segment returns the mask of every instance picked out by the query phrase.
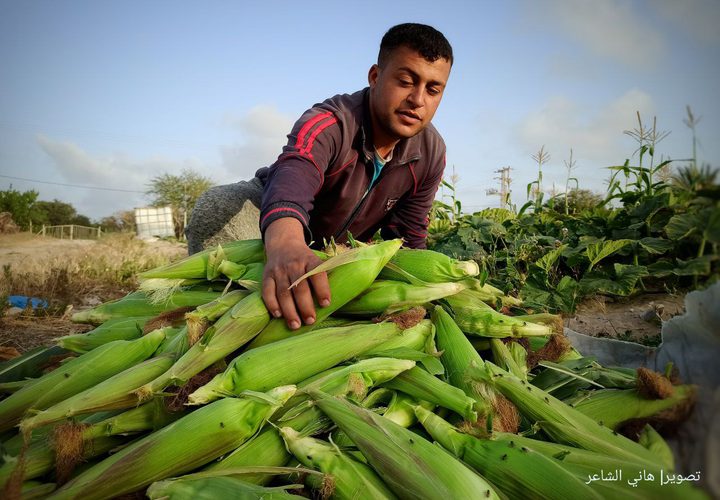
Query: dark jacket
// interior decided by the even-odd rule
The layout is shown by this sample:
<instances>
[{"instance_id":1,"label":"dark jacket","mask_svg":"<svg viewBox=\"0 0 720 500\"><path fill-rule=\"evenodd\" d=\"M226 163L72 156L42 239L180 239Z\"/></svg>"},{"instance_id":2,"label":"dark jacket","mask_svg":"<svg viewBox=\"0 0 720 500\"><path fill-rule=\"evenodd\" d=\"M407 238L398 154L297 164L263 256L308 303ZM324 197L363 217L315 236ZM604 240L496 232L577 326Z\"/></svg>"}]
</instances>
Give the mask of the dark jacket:
<instances>
[{"instance_id":1,"label":"dark jacket","mask_svg":"<svg viewBox=\"0 0 720 500\"><path fill-rule=\"evenodd\" d=\"M379 228L384 238L402 237L410 248L425 248L429 211L444 171L446 150L444 142L432 124L416 136L401 141L395 146L391 160L384 166L376 183L367 191L374 172L372 134L367 88L353 94L338 95L316 105L301 116L288 136L288 142L274 164L258 171L256 175L264 185L259 227L263 233L270 223L279 218L294 217L302 222L308 242L313 241L316 246L333 237L340 243L346 241L348 232L361 241L368 241Z\"/></svg>"}]
</instances>

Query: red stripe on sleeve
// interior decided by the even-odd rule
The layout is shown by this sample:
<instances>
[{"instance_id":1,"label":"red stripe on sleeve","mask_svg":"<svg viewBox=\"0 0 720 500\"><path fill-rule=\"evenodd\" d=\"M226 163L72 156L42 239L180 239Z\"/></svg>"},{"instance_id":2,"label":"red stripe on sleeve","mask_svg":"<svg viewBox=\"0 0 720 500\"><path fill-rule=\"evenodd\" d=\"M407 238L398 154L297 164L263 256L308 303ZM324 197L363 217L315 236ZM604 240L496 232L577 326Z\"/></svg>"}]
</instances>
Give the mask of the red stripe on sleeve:
<instances>
[{"instance_id":1,"label":"red stripe on sleeve","mask_svg":"<svg viewBox=\"0 0 720 500\"><path fill-rule=\"evenodd\" d=\"M314 142L317 136L326 128L336 123L337 122L337 118L333 116L331 119L325 121L318 126L308 139L307 144L304 149L300 151L300 154L306 154L312 158L311 150Z\"/></svg>"},{"instance_id":2,"label":"red stripe on sleeve","mask_svg":"<svg viewBox=\"0 0 720 500\"><path fill-rule=\"evenodd\" d=\"M302 144L304 140L305 136L314 125L319 122L323 120L333 113L329 112L319 114L312 118L307 121L301 128L298 135L295 145L296 148L301 149Z\"/></svg>"},{"instance_id":3,"label":"red stripe on sleeve","mask_svg":"<svg viewBox=\"0 0 720 500\"><path fill-rule=\"evenodd\" d=\"M417 193L418 183L416 175L414 171L414 165L415 164L411 163L409 165L410 171L414 181L413 196Z\"/></svg>"},{"instance_id":4,"label":"red stripe on sleeve","mask_svg":"<svg viewBox=\"0 0 720 500\"><path fill-rule=\"evenodd\" d=\"M287 207L281 207L270 210L268 213L266 213L261 222L261 224L271 215L275 213L283 211L287 211L292 212L297 214L306 225L307 223L306 219L305 218L301 212L295 209Z\"/></svg>"}]
</instances>

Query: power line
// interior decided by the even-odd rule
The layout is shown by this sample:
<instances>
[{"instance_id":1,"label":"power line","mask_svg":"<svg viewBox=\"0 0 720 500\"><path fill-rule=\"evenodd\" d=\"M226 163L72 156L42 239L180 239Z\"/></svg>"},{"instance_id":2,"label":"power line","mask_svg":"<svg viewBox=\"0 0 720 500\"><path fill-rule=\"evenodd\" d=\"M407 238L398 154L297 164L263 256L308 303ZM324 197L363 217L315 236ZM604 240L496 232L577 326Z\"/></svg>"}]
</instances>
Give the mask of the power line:
<instances>
[{"instance_id":1,"label":"power line","mask_svg":"<svg viewBox=\"0 0 720 500\"><path fill-rule=\"evenodd\" d=\"M130 190L122 189L101 187L95 186L91 186L79 185L38 180L4 175L0 175L0 177L5 178L25 181L37 183L79 188L99 190L131 193L135 193L146 194L145 191Z\"/></svg>"}]
</instances>

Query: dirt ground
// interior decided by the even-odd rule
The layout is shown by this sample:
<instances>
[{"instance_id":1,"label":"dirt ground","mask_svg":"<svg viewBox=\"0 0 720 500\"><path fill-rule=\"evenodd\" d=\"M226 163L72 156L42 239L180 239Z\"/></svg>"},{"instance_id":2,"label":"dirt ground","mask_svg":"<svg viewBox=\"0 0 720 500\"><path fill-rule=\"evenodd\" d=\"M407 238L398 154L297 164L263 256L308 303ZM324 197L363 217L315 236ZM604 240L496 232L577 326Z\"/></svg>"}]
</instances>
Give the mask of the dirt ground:
<instances>
[{"instance_id":1,"label":"dirt ground","mask_svg":"<svg viewBox=\"0 0 720 500\"><path fill-rule=\"evenodd\" d=\"M683 295L647 294L627 299L598 297L587 301L579 306L576 313L565 318L565 326L577 332L595 336L611 337L651 345L658 345L661 322L684 312ZM22 352L34 347L51 343L53 339L60 336L88 331L92 327L73 323L69 319L71 311L69 309L63 317L21 314L12 316L0 316L0 347L13 347ZM49 238L40 239L24 234L0 235L0 270L4 265L21 263L30 259L34 261L49 261L74 254L83 254L96 242L92 240L61 240ZM180 257L183 251L174 243L159 241L153 243L153 251L164 252L173 257ZM92 306L115 297L88 296L72 307L76 310Z\"/></svg>"}]
</instances>

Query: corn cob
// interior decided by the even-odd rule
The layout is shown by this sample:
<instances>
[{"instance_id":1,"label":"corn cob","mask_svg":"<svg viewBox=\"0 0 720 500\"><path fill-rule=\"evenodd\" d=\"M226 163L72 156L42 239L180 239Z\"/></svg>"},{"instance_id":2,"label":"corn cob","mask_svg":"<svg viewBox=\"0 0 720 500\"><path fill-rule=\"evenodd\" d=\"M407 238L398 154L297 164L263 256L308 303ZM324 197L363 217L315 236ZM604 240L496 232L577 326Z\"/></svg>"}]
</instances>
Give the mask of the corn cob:
<instances>
[{"instance_id":1,"label":"corn cob","mask_svg":"<svg viewBox=\"0 0 720 500\"><path fill-rule=\"evenodd\" d=\"M216 324L207 331L201 340L192 346L187 352L183 354L171 368L151 382L138 389L137 393L140 400L145 400L172 384L182 386L192 377L242 346L260 332L269 321L270 317L259 293L254 292L239 302L219 319Z\"/></svg>"},{"instance_id":2,"label":"corn cob","mask_svg":"<svg viewBox=\"0 0 720 500\"><path fill-rule=\"evenodd\" d=\"M57 344L61 347L68 350L82 354L108 342L116 340L132 340L141 337L143 332L143 327L147 321L151 319L151 316L142 316L138 317L121 317L109 320L89 332L82 334L64 336L57 339Z\"/></svg>"},{"instance_id":3,"label":"corn cob","mask_svg":"<svg viewBox=\"0 0 720 500\"><path fill-rule=\"evenodd\" d=\"M139 339L131 341L113 341L67 362L55 370L39 378L34 382L0 402L0 431L8 430L18 423L27 409L43 410L108 378L144 360L152 355L164 337L162 330L157 330Z\"/></svg>"},{"instance_id":4,"label":"corn cob","mask_svg":"<svg viewBox=\"0 0 720 500\"><path fill-rule=\"evenodd\" d=\"M71 354L68 350L55 346L49 347L39 347L31 350L19 356L0 363L0 382L14 382L20 380L31 378L37 378L43 374L43 370L50 360L55 357Z\"/></svg>"},{"instance_id":5,"label":"corn cob","mask_svg":"<svg viewBox=\"0 0 720 500\"><path fill-rule=\"evenodd\" d=\"M447 452L416 434L374 413L337 398L314 392L311 393L317 404L357 446L372 467L392 491L400 498L424 498L431 499L448 498L500 498L494 488L480 476L473 472Z\"/></svg>"},{"instance_id":6,"label":"corn cob","mask_svg":"<svg viewBox=\"0 0 720 500\"><path fill-rule=\"evenodd\" d=\"M450 384L461 389L476 401L476 409L480 415L486 415L492 411L492 402L494 398L494 392L480 384L473 383L466 375L467 369L471 366L483 366L483 360L450 316L442 307L438 306L433 309L431 316L432 321L436 328L436 335L438 347L442 353L441 360L445 368L447 379Z\"/></svg>"},{"instance_id":7,"label":"corn cob","mask_svg":"<svg viewBox=\"0 0 720 500\"><path fill-rule=\"evenodd\" d=\"M164 312L186 306L198 306L210 302L220 296L218 292L184 290L173 294L165 301L161 303L151 303L145 292L133 292L120 299L102 304L94 308L72 314L72 321L82 323L101 324L111 319L132 316L155 316Z\"/></svg>"},{"instance_id":8,"label":"corn cob","mask_svg":"<svg viewBox=\"0 0 720 500\"><path fill-rule=\"evenodd\" d=\"M331 444L311 437L305 437L290 427L281 427L280 433L289 451L304 465L330 475L332 483L332 497L340 500L361 498L384 499L395 499L394 495L372 469L366 465L353 459Z\"/></svg>"},{"instance_id":9,"label":"corn cob","mask_svg":"<svg viewBox=\"0 0 720 500\"><path fill-rule=\"evenodd\" d=\"M493 337L490 341L491 348L495 362L497 365L518 377L524 380L527 380L527 365L525 362L519 363L519 356L517 350L514 356L509 347L501 340ZM510 343L520 348L524 354L524 348L515 342Z\"/></svg>"},{"instance_id":10,"label":"corn cob","mask_svg":"<svg viewBox=\"0 0 720 500\"><path fill-rule=\"evenodd\" d=\"M697 387L688 385L674 386L674 393L666 399L648 399L643 397L634 389L621 390L617 389L602 389L577 394L575 398L566 401L580 412L612 429L617 429L630 420L639 419L648 419L654 417L664 420L676 422L685 420L692 409Z\"/></svg>"},{"instance_id":11,"label":"corn cob","mask_svg":"<svg viewBox=\"0 0 720 500\"><path fill-rule=\"evenodd\" d=\"M277 429L271 426L266 426L256 435L221 460L213 463L202 470L209 471L219 471L248 466L281 467L286 465L291 457ZM244 475L242 479L247 482L260 485L267 484L273 477L264 473L257 475Z\"/></svg>"},{"instance_id":12,"label":"corn cob","mask_svg":"<svg viewBox=\"0 0 720 500\"><path fill-rule=\"evenodd\" d=\"M410 274L413 278L430 283L439 283L455 281L460 281L469 277L477 276L480 272L478 264L473 260L463 261L457 260L439 252L421 249L403 249L399 250L381 271L379 277L382 279L412 282L406 275Z\"/></svg>"},{"instance_id":13,"label":"corn cob","mask_svg":"<svg viewBox=\"0 0 720 500\"><path fill-rule=\"evenodd\" d=\"M473 368L470 375L493 385L504 395L514 403L525 417L536 423L556 441L594 451L601 452L620 459L646 462L650 464L657 464L657 458L643 447L593 420L549 394L518 378L490 362L486 361L483 369Z\"/></svg>"},{"instance_id":14,"label":"corn cob","mask_svg":"<svg viewBox=\"0 0 720 500\"><path fill-rule=\"evenodd\" d=\"M328 271L328 280L331 291L331 304L325 307L316 307L316 323L312 325L305 325L294 331L288 328L284 319L280 318L272 320L266 329L249 345L250 349L293 336L299 335L315 329L317 325L372 284L382 268L392 257L396 253L402 242L401 240L391 240L377 244L356 248L331 258L324 262L311 272Z\"/></svg>"},{"instance_id":15,"label":"corn cob","mask_svg":"<svg viewBox=\"0 0 720 500\"><path fill-rule=\"evenodd\" d=\"M381 314L389 314L404 310L414 306L422 305L460 292L468 287L462 282L430 283L422 285L411 284L400 281L377 280L364 291L337 311L338 315L369 317Z\"/></svg>"},{"instance_id":16,"label":"corn cob","mask_svg":"<svg viewBox=\"0 0 720 500\"><path fill-rule=\"evenodd\" d=\"M208 273L208 260L212 254L215 259L217 249L210 249L197 253L176 262L141 273L137 276L141 281L152 278L190 279L197 278L207 279ZM264 247L261 240L243 240L225 244L221 247L226 259L236 263L246 263L264 260Z\"/></svg>"},{"instance_id":17,"label":"corn cob","mask_svg":"<svg viewBox=\"0 0 720 500\"><path fill-rule=\"evenodd\" d=\"M464 393L462 389L453 386L442 381L420 368L414 367L398 375L382 385L388 388L403 392L417 399L427 401L451 410L473 422L479 418L475 409L475 400Z\"/></svg>"},{"instance_id":18,"label":"corn cob","mask_svg":"<svg viewBox=\"0 0 720 500\"><path fill-rule=\"evenodd\" d=\"M248 394L242 399L227 398L199 409L127 447L81 474L53 494L50 498L58 499L82 497L86 499L107 498L139 490L158 480L186 472L205 464L225 453L236 448L253 436L276 409L284 404L295 391L295 386L284 386L272 390L265 394Z\"/></svg>"},{"instance_id":19,"label":"corn cob","mask_svg":"<svg viewBox=\"0 0 720 500\"><path fill-rule=\"evenodd\" d=\"M189 404L203 404L228 395L237 394L244 390L266 390L277 385L297 383L362 353L372 347L380 344L401 332L400 327L391 321L382 323L322 329L246 351L232 362L224 372L190 395Z\"/></svg>"},{"instance_id":20,"label":"corn cob","mask_svg":"<svg viewBox=\"0 0 720 500\"><path fill-rule=\"evenodd\" d=\"M272 487L265 487L248 482L246 478L241 479L231 476L214 476L206 477L201 474L192 474L194 475L167 480L155 482L147 490L148 497L153 500L182 500L186 499L211 500L223 498L278 500L305 500L305 497L289 493L287 490L302 487L302 485L295 484Z\"/></svg>"},{"instance_id":21,"label":"corn cob","mask_svg":"<svg viewBox=\"0 0 720 500\"><path fill-rule=\"evenodd\" d=\"M9 382L0 383L0 394L11 394L19 390L35 381L35 379L24 379L26 380L21 380Z\"/></svg>"},{"instance_id":22,"label":"corn cob","mask_svg":"<svg viewBox=\"0 0 720 500\"><path fill-rule=\"evenodd\" d=\"M638 442L644 447L659 457L664 468L668 470L675 470L675 462L673 453L668 444L658 432L650 425L646 424L643 428L638 437Z\"/></svg>"},{"instance_id":23,"label":"corn cob","mask_svg":"<svg viewBox=\"0 0 720 500\"><path fill-rule=\"evenodd\" d=\"M526 447L512 446L502 441L489 439L482 440L460 432L440 417L421 407L417 407L416 412L418 419L431 436L447 450L479 472L510 498L539 498L551 500L559 498L602 498L599 495L572 474L550 459Z\"/></svg>"},{"instance_id":24,"label":"corn cob","mask_svg":"<svg viewBox=\"0 0 720 500\"><path fill-rule=\"evenodd\" d=\"M552 329L546 325L515 319L514 317L505 315L495 310L473 295L473 290L466 290L452 296L448 296L444 299L453 311L455 321L463 332L474 335L499 338L512 337L546 336L552 334Z\"/></svg>"},{"instance_id":25,"label":"corn cob","mask_svg":"<svg viewBox=\"0 0 720 500\"><path fill-rule=\"evenodd\" d=\"M138 387L154 379L168 369L173 363L173 359L169 356L151 358L105 380L96 385L59 402L52 406L30 417L23 419L20 424L21 432L25 433L40 426L45 425L78 415L108 410L114 410L130 408L136 405L137 399L133 393Z\"/></svg>"}]
</instances>

